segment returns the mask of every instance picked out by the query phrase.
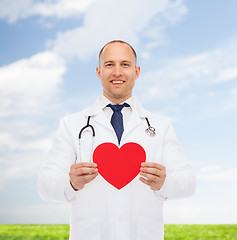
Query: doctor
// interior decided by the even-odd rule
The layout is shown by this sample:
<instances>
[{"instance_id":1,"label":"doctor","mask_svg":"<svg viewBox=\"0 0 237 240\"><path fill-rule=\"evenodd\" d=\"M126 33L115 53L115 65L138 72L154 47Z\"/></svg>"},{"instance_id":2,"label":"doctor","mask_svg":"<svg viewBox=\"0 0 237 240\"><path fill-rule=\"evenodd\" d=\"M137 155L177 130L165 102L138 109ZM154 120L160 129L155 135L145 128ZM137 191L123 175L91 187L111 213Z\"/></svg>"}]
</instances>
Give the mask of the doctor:
<instances>
[{"instance_id":1,"label":"doctor","mask_svg":"<svg viewBox=\"0 0 237 240\"><path fill-rule=\"evenodd\" d=\"M82 111L64 118L54 138L47 158L39 174L38 187L41 197L46 200L69 202L71 211L70 226L70 240L164 240L163 214L163 205L166 200L189 197L195 190L195 177L189 162L185 156L182 147L176 138L172 125L167 118L153 114L145 110L132 95L134 84L140 73L140 67L136 65L137 57L133 48L126 42L116 40L106 44L101 50L99 56L99 65L96 69L97 75L101 81L103 93L92 106ZM117 155L123 146L133 143L145 152L145 161L140 164L136 175L123 186L118 188L102 174L104 166L95 163L95 157L91 155L107 142L117 146ZM94 143L92 143L92 133L91 129L82 133L80 152L78 145L78 133L87 124L88 118L95 131ZM133 152L129 151L128 162L118 161L120 171L119 176L128 169L133 158ZM146 133L147 123L146 118L151 126L155 128L155 137ZM126 104L118 110L112 105L119 105ZM121 126L116 130L116 124Z\"/></svg>"}]
</instances>

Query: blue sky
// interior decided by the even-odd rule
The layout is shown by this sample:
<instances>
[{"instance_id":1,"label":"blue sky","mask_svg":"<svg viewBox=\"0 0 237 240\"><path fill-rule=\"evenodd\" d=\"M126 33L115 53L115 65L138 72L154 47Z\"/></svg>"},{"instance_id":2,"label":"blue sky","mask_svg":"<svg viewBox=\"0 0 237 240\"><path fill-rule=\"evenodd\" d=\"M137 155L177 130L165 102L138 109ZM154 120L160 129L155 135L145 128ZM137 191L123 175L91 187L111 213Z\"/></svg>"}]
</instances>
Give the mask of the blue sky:
<instances>
[{"instance_id":1,"label":"blue sky","mask_svg":"<svg viewBox=\"0 0 237 240\"><path fill-rule=\"evenodd\" d=\"M37 174L49 148L52 137L62 117L71 113L81 110L91 104L103 92L95 71L99 50L107 42L114 39L122 39L134 46L138 55L138 63L141 67L141 76L136 82L134 94L147 109L170 117L173 121L177 136L183 145L186 153L192 163L197 175L198 184L196 194L189 199L167 202L165 208L165 223L237 223L237 168L236 164L237 156L237 42L237 2L233 0L222 1L146 0L41 0L0 0L0 165L0 223L68 223L69 219L67 204L45 202L41 200L37 192Z\"/></svg>"}]
</instances>

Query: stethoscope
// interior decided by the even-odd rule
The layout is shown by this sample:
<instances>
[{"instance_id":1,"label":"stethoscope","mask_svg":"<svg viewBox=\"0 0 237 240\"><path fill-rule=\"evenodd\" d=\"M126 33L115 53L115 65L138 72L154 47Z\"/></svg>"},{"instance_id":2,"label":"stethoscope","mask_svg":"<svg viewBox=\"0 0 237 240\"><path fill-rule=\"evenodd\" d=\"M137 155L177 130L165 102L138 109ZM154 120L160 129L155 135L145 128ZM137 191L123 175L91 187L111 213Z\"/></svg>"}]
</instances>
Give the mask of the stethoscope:
<instances>
[{"instance_id":1,"label":"stethoscope","mask_svg":"<svg viewBox=\"0 0 237 240\"><path fill-rule=\"evenodd\" d=\"M95 131L94 127L90 124L90 120L91 116L88 116L87 120L87 124L83 127L81 129L78 136L79 142L79 149L80 159L82 159L81 152L81 140L83 131L85 131L89 129L91 129L92 133L92 150L93 150L94 146L95 138ZM148 127L145 131L149 136L154 136L156 135L155 128L151 126L149 122L147 117L145 117ZM92 159L92 157L93 151L92 151L91 152L90 162Z\"/></svg>"}]
</instances>

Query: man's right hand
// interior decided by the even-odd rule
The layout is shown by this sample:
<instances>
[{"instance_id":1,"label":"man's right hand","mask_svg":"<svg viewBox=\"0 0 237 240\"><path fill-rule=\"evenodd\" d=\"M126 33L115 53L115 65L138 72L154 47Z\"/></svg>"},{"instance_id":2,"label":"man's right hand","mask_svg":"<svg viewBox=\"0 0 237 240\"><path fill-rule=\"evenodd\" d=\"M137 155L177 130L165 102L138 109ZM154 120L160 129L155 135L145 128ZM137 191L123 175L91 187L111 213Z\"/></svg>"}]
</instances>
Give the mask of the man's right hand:
<instances>
[{"instance_id":1,"label":"man's right hand","mask_svg":"<svg viewBox=\"0 0 237 240\"><path fill-rule=\"evenodd\" d=\"M92 162L82 162L80 163L72 164L70 168L69 177L70 175L70 181L71 185L75 191L80 190L88 183L94 179L98 174L97 164Z\"/></svg>"}]
</instances>

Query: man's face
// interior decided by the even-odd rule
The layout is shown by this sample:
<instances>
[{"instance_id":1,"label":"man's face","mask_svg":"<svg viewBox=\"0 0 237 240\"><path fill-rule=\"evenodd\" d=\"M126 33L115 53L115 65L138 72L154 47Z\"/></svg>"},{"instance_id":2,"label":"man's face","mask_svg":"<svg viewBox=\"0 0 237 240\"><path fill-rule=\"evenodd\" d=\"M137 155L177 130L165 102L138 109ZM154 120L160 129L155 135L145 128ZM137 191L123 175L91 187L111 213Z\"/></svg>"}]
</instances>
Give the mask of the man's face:
<instances>
[{"instance_id":1,"label":"man's face","mask_svg":"<svg viewBox=\"0 0 237 240\"><path fill-rule=\"evenodd\" d=\"M112 43L107 45L104 49L101 55L100 60L100 67L97 67L96 69L98 77L101 81L103 89L103 95L115 104L119 104L127 99L132 96L132 90L134 86L136 80L139 76L140 71L140 67L136 66L135 56L131 48L126 44L115 42L117 43Z\"/></svg>"}]
</instances>

